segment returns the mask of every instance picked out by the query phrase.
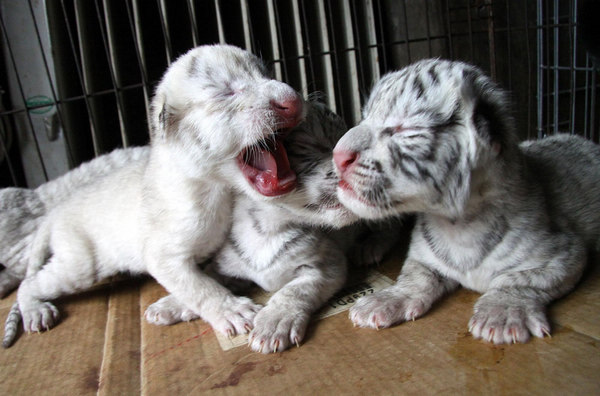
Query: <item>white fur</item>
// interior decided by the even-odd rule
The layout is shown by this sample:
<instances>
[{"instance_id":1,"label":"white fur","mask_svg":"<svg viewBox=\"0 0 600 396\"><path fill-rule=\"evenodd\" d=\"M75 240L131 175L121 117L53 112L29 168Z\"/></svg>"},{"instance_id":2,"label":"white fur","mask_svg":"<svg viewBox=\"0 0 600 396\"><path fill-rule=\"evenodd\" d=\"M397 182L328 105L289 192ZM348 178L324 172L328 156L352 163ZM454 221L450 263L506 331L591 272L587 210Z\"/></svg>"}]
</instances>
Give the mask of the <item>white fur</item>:
<instances>
[{"instance_id":1,"label":"white fur","mask_svg":"<svg viewBox=\"0 0 600 396\"><path fill-rule=\"evenodd\" d=\"M366 231L363 225L346 226L359 220L338 202L334 193L338 181L333 172L330 152L338 138L346 129L340 118L319 104L311 104L306 120L291 132L285 140L292 167L298 175L298 188L275 199L266 199L242 187L235 199L232 228L227 240L210 265L210 272L230 284L232 280L251 281L273 294L266 305L255 317L249 343L253 350L265 353L277 352L302 342L312 314L341 288L346 278L346 251L354 247L355 261L369 263L378 261L389 247L389 238L375 238L380 242L362 250L356 247L357 237ZM156 324L170 324L198 317L170 294L149 307L145 314ZM336 227L348 226L339 230L329 231L317 226Z\"/></svg>"},{"instance_id":2,"label":"white fur","mask_svg":"<svg viewBox=\"0 0 600 396\"><path fill-rule=\"evenodd\" d=\"M127 165L110 175L78 191L46 216L34 241L28 276L19 287L18 300L26 332L50 328L58 318L58 312L47 300L88 287L96 281L118 272L148 272L190 310L207 321L217 330L226 333L246 333L258 308L249 299L233 296L229 290L199 270L196 263L207 258L221 246L230 226L232 200L229 180L220 172L223 166L234 161L244 148L270 138L279 126L292 122L279 114L273 104L293 100L299 109L296 118L301 119L302 100L288 85L266 78L264 66L256 57L235 47L225 46L204 46L189 51L170 66L157 89L152 105L151 124L152 142L148 158Z\"/></svg>"},{"instance_id":3,"label":"white fur","mask_svg":"<svg viewBox=\"0 0 600 396\"><path fill-rule=\"evenodd\" d=\"M137 147L139 148L118 149L106 155L83 164L72 171L33 190L21 188L7 188L0 190L0 261L6 268L0 272L0 296L8 293L18 286L25 276L29 260L29 247L42 220L48 212L69 198L73 192L95 182L128 163L149 157L149 147Z\"/></svg>"},{"instance_id":4,"label":"white fur","mask_svg":"<svg viewBox=\"0 0 600 396\"><path fill-rule=\"evenodd\" d=\"M545 306L574 287L585 266L588 248L597 248L600 234L600 147L575 136L559 136L518 145L504 92L475 67L459 62L424 60L385 77L375 86L364 111L364 120L341 139L334 150L334 158L342 181L338 190L339 201L361 217L378 218L409 212L418 212L407 259L395 285L358 301L351 309L350 318L356 325L374 328L386 327L424 315L438 298L460 285L484 293L476 304L469 328L474 337L497 343L527 342L531 335L542 337L550 332Z\"/></svg>"}]
</instances>

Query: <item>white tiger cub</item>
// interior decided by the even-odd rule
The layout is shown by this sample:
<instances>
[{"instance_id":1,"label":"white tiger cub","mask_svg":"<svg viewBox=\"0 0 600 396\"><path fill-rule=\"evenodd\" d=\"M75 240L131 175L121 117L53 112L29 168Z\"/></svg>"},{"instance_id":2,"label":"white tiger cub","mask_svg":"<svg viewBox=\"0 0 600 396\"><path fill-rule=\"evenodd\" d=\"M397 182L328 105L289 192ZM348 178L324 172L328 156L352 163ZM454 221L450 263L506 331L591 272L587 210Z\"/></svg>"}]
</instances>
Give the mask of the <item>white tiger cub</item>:
<instances>
[{"instance_id":1,"label":"white tiger cub","mask_svg":"<svg viewBox=\"0 0 600 396\"><path fill-rule=\"evenodd\" d=\"M550 334L551 327L546 315L546 304L572 290L583 272L588 248L597 248L600 235L600 147L579 137L561 135L518 145L505 93L478 69L464 63L439 60L424 60L383 77L375 86L363 111L363 120L339 141L334 151L334 160L341 179L338 189L339 200L360 217L375 219L410 212L418 213L407 258L395 285L359 300L350 312L351 321L362 327L381 328L422 316L438 298L460 285L483 293L475 305L469 328L473 336L495 343L526 342L532 334L540 338Z\"/></svg>"},{"instance_id":2,"label":"white tiger cub","mask_svg":"<svg viewBox=\"0 0 600 396\"><path fill-rule=\"evenodd\" d=\"M295 176L283 161L285 149L278 144L280 132L297 125L304 118L304 101L289 85L268 78L265 67L257 57L236 47L215 45L192 49L172 64L162 78L152 102L150 152L147 159L133 162L95 183L78 191L44 218L32 246L31 263L18 291L18 302L26 332L51 328L58 318L58 311L48 300L89 287L99 280L118 272L149 273L190 310L207 321L218 331L225 333L245 333L259 307L247 298L234 296L229 290L199 270L196 264L213 254L222 244L230 228L231 212L231 182L221 169L229 163L239 174L255 169L253 182L264 195L274 196L286 193L295 187ZM268 170L247 160L246 152L260 152L265 160L273 161L281 172L264 174Z\"/></svg>"},{"instance_id":3,"label":"white tiger cub","mask_svg":"<svg viewBox=\"0 0 600 396\"><path fill-rule=\"evenodd\" d=\"M0 189L0 262L5 268L0 271L0 296L4 296L16 288L25 277L29 256L29 249L37 229L46 213L69 198L73 192L95 182L100 178L106 176L130 162L139 160L148 156L149 152L148 147L136 147L138 148L119 149L83 164L64 175L46 183L35 189L17 188L12 187Z\"/></svg>"},{"instance_id":4,"label":"white tiger cub","mask_svg":"<svg viewBox=\"0 0 600 396\"><path fill-rule=\"evenodd\" d=\"M346 278L346 263L345 250L354 244L356 236L362 232L361 225L347 227L336 233L316 226L322 226L338 228L357 221L357 217L342 206L336 198L337 179L331 159L334 145L347 129L341 119L321 105L312 103L308 111L306 120L293 130L285 140L291 168L297 173L297 189L273 200L267 200L248 187L244 180L238 180L239 193L235 199L232 228L226 243L209 265L219 274L239 280L251 280L265 290L274 293L264 308L259 311L254 320L249 343L253 350L265 353L281 351L302 341L312 313L320 307L342 287ZM196 319L196 317L170 294L149 307L145 316L151 323L168 324ZM366 258L370 261L378 261L388 246L383 244L372 251L375 255Z\"/></svg>"},{"instance_id":5,"label":"white tiger cub","mask_svg":"<svg viewBox=\"0 0 600 396\"><path fill-rule=\"evenodd\" d=\"M333 168L332 151L337 141L348 130L341 118L320 104L312 104L307 120L291 133L285 141L289 151L290 164L298 176L298 189L269 202L247 192L236 201L234 212L241 217L235 217L228 240L213 262L215 271L232 278L251 280L265 290L274 293L265 306L256 315L249 338L249 345L253 350L265 353L281 351L294 344L298 346L303 339L312 314L345 285L348 263L367 265L379 262L396 239L386 236L376 237L387 230L389 223L373 224L358 223L358 218L340 203L336 195L338 179ZM238 183L238 187L247 189L247 184Z\"/></svg>"}]
</instances>

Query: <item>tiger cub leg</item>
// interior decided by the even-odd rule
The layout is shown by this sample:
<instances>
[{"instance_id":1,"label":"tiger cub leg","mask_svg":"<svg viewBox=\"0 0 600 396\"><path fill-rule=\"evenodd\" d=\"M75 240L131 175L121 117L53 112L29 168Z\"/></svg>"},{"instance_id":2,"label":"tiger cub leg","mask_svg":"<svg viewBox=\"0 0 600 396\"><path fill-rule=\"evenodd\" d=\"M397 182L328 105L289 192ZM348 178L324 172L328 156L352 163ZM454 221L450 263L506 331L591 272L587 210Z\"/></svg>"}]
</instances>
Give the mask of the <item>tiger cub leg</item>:
<instances>
[{"instance_id":1,"label":"tiger cub leg","mask_svg":"<svg viewBox=\"0 0 600 396\"><path fill-rule=\"evenodd\" d=\"M159 325L171 325L183 321L187 322L201 318L173 296L170 294L149 305L144 315L148 323ZM234 332L240 334L246 333L251 328L250 324L260 306L253 304L246 306L242 305L238 316L229 321L233 326L229 334ZM205 274L218 281L229 289L235 293L246 289L250 286L251 282L241 279L237 279L225 276L216 272L214 265L209 264L204 270ZM243 310L244 307L249 309Z\"/></svg>"},{"instance_id":2,"label":"tiger cub leg","mask_svg":"<svg viewBox=\"0 0 600 396\"><path fill-rule=\"evenodd\" d=\"M40 270L28 276L21 284L17 293L17 300L22 317L24 330L28 332L37 332L49 329L55 325L59 318L59 311L49 300L84 290L92 286L98 279L94 269L93 262L94 258L84 246L79 249L74 248L77 244L73 241L72 248L68 251L61 250L52 257L48 261Z\"/></svg>"},{"instance_id":3,"label":"tiger cub leg","mask_svg":"<svg viewBox=\"0 0 600 396\"><path fill-rule=\"evenodd\" d=\"M342 252L335 246L325 243L329 247L313 250L307 249L306 255L299 254L285 259L281 269L288 273L293 273L293 278L273 294L263 309L258 312L254 320L254 328L250 334L249 345L255 351L266 353L281 351L293 345L299 345L303 339L312 315L316 311L344 285L346 277L346 261ZM295 267L290 268L290 262L295 262Z\"/></svg>"},{"instance_id":4,"label":"tiger cub leg","mask_svg":"<svg viewBox=\"0 0 600 396\"><path fill-rule=\"evenodd\" d=\"M474 307L474 313L469 322L469 330L475 338L487 340L496 344L508 343L527 342L531 335L541 338L550 334L551 327L546 314L546 304L570 291L579 279L587 262L587 252L582 242L575 236L564 234L547 240L547 257L540 257L539 253L520 265L495 277L492 281L488 290L479 298Z\"/></svg>"}]
</instances>

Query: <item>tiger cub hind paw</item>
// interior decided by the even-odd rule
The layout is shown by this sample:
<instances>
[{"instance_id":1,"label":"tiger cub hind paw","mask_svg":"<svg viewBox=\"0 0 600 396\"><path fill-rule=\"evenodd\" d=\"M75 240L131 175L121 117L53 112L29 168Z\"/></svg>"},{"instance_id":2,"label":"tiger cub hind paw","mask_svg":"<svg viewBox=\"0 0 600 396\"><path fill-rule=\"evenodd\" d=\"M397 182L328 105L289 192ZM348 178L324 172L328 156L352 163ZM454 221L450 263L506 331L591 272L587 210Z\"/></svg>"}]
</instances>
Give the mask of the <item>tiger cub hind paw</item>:
<instances>
[{"instance_id":1,"label":"tiger cub hind paw","mask_svg":"<svg viewBox=\"0 0 600 396\"><path fill-rule=\"evenodd\" d=\"M170 325L184 321L191 321L199 318L199 316L192 311L176 301L175 298L169 295L158 300L147 308L144 315L147 322L156 325Z\"/></svg>"},{"instance_id":2,"label":"tiger cub hind paw","mask_svg":"<svg viewBox=\"0 0 600 396\"><path fill-rule=\"evenodd\" d=\"M421 316L426 312L426 308L424 304L421 300L407 297L407 296L384 290L379 292L360 298L350 310L349 316L354 325L360 327L376 329L386 328L405 321L412 321Z\"/></svg>"},{"instance_id":3,"label":"tiger cub hind paw","mask_svg":"<svg viewBox=\"0 0 600 396\"><path fill-rule=\"evenodd\" d=\"M202 317L205 321L209 322L213 329L229 337L241 334L246 334L253 329L253 319L263 306L256 304L250 299L246 297L229 296L220 301L215 301L212 308L203 313Z\"/></svg>"},{"instance_id":4,"label":"tiger cub hind paw","mask_svg":"<svg viewBox=\"0 0 600 396\"><path fill-rule=\"evenodd\" d=\"M39 302L32 305L21 311L24 331L28 333L46 331L53 327L58 321L60 317L58 309L50 302Z\"/></svg>"},{"instance_id":5,"label":"tiger cub hind paw","mask_svg":"<svg viewBox=\"0 0 600 396\"><path fill-rule=\"evenodd\" d=\"M543 308L537 307L485 304L478 304L472 317L469 322L469 330L474 338L497 344L524 343L529 341L531 335L541 338L548 336L550 337L550 326Z\"/></svg>"}]
</instances>

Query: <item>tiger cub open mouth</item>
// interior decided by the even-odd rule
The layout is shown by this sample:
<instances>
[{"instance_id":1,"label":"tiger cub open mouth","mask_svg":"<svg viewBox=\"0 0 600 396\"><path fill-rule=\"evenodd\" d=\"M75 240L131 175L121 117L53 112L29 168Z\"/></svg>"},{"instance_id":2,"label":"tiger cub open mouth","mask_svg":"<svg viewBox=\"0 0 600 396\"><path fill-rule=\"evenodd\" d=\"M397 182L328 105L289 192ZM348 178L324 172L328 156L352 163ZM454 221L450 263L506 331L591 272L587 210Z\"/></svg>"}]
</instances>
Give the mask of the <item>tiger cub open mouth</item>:
<instances>
[{"instance_id":1,"label":"tiger cub open mouth","mask_svg":"<svg viewBox=\"0 0 600 396\"><path fill-rule=\"evenodd\" d=\"M295 173L290 167L286 149L282 141L284 136L291 130L291 126L277 131L273 139L270 139L265 142L245 148L237 157L238 166L250 184L261 194L265 196L278 196L288 193L296 187L297 178Z\"/></svg>"}]
</instances>

